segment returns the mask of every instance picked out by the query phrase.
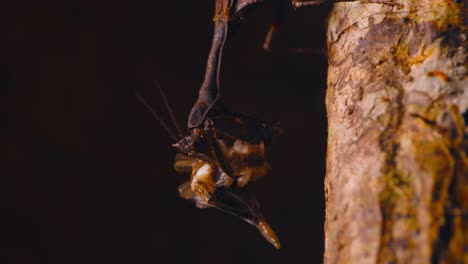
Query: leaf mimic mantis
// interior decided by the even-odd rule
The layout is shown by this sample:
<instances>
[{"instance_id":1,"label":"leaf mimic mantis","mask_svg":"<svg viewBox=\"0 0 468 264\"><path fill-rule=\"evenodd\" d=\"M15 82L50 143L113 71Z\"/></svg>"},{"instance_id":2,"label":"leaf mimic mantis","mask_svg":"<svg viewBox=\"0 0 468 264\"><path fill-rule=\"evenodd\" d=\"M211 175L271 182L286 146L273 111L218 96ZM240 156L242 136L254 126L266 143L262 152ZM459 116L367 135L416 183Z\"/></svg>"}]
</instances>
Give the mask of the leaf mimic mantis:
<instances>
[{"instance_id":1,"label":"leaf mimic mantis","mask_svg":"<svg viewBox=\"0 0 468 264\"><path fill-rule=\"evenodd\" d=\"M138 98L165 128L176 142L173 146L180 152L176 157L174 166L176 171L192 173L190 179L179 187L179 193L182 198L193 200L198 208L203 208L213 207L240 217L250 224L258 228L260 232L275 248L280 249L280 243L278 237L262 215L259 204L255 196L243 188L251 181L255 181L267 175L271 168L269 159L272 140L282 131L277 125L249 116L227 110L220 101L220 86L219 77L222 52L232 25L242 16L242 12L248 7L255 6L268 0L215 0L214 31L211 50L208 57L205 77L199 92L199 96L189 115L187 125L191 135L184 136L176 121L168 102L159 85L163 100L178 133L177 137L144 100L137 94ZM270 49L272 40L283 22L289 0L269 0L279 2L278 16L273 22L267 35L264 46L266 50ZM313 0L305 1L295 0L292 4L296 7L326 3L342 2L354 0ZM360 2L393 4L392 1L378 0L364 0Z\"/></svg>"}]
</instances>

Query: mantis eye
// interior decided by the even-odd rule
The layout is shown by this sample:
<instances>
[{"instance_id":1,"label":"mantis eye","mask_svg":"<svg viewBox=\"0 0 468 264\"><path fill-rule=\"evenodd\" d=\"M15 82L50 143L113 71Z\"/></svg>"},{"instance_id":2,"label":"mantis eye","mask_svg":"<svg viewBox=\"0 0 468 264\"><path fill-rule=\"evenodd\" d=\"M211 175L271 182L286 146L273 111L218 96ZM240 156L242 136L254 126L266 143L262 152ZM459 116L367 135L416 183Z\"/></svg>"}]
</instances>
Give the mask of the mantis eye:
<instances>
[{"instance_id":1,"label":"mantis eye","mask_svg":"<svg viewBox=\"0 0 468 264\"><path fill-rule=\"evenodd\" d=\"M210 154L210 146L203 134L199 134L201 135L192 135L191 141L192 139L193 150L198 153L201 153L207 155L209 152Z\"/></svg>"}]
</instances>

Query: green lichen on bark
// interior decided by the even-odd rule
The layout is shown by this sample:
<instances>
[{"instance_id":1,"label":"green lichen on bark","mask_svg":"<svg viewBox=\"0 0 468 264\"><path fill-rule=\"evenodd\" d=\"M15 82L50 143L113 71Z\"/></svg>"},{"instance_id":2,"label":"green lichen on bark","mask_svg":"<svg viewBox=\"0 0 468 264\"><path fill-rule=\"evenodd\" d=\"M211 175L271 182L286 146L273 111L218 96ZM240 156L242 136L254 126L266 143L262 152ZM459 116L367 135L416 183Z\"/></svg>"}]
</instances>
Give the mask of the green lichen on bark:
<instances>
[{"instance_id":1,"label":"green lichen on bark","mask_svg":"<svg viewBox=\"0 0 468 264\"><path fill-rule=\"evenodd\" d=\"M327 97L327 107L329 122L329 133L325 187L327 196L325 258L325 263L468 263L468 164L466 156L468 139L463 113L468 110L466 11L467 1L433 0L418 1L400 0L398 6L350 3L336 5L330 18L328 36L329 58L329 71Z\"/></svg>"}]
</instances>

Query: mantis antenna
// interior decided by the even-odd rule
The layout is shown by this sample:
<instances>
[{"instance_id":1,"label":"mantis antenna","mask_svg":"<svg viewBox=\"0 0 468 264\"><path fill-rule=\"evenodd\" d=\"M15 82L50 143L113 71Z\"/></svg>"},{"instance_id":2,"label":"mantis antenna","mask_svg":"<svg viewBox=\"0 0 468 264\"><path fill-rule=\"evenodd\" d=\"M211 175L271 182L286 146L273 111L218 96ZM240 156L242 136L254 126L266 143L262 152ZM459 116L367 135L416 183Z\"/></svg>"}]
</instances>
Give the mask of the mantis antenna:
<instances>
[{"instance_id":1,"label":"mantis antenna","mask_svg":"<svg viewBox=\"0 0 468 264\"><path fill-rule=\"evenodd\" d=\"M177 142L179 141L178 139L172 132L169 128L161 119L155 112L148 104L140 95L136 90L135 93L136 96L145 107L161 124L173 139ZM182 135L181 136L182 138Z\"/></svg>"},{"instance_id":2,"label":"mantis antenna","mask_svg":"<svg viewBox=\"0 0 468 264\"><path fill-rule=\"evenodd\" d=\"M158 87L164 102L166 108L169 113L175 127L180 137L183 138L183 134L181 129L179 125L178 124L172 109L169 105L167 98L162 88L157 80L154 80L155 85Z\"/></svg>"}]
</instances>

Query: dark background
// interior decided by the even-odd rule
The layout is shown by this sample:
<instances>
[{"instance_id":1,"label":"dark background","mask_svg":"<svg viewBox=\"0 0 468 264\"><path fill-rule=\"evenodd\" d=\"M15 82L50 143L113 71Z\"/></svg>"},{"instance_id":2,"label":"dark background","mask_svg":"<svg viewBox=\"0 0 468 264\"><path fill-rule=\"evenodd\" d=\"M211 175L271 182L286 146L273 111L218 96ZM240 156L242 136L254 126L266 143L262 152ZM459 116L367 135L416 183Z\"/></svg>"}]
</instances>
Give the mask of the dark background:
<instances>
[{"instance_id":1,"label":"dark background","mask_svg":"<svg viewBox=\"0 0 468 264\"><path fill-rule=\"evenodd\" d=\"M0 151L0 191L1 205L0 226L1 258L13 263L317 263L322 262L324 207L323 179L325 172L326 129L325 96L326 60L323 53L327 7L306 8L293 13L280 42L285 47L311 48L314 52L305 54L265 53L261 47L273 9L269 4L255 10L226 48L221 77L224 99L233 109L273 121L280 121L285 132L274 147L273 175L256 184L255 189L266 217L281 239L283 248L278 252L252 227L240 219L212 209L199 210L192 203L178 197L177 187L189 177L176 174L172 168L175 152L170 137L135 98L132 92L136 87L159 113L166 114L152 80L157 79L166 91L181 124L185 125L187 115L196 98L203 76L212 33L213 0L155 1L95 1L15 0L0 4Z\"/></svg>"}]
</instances>

